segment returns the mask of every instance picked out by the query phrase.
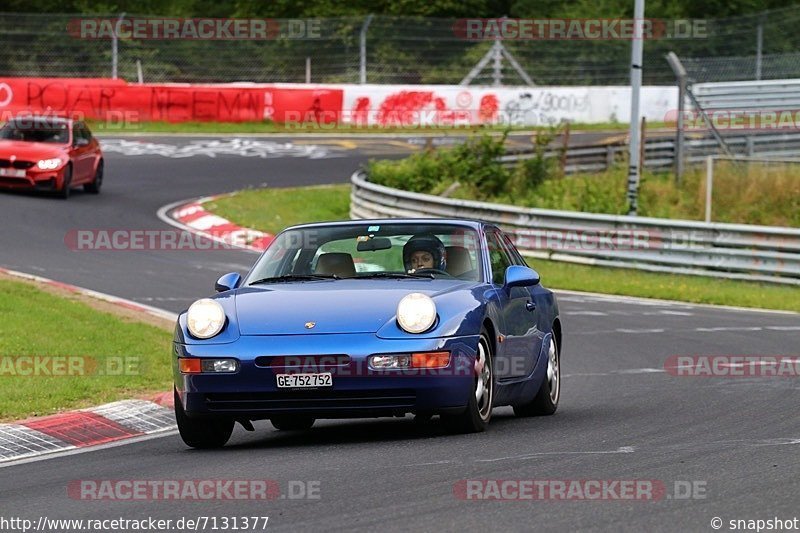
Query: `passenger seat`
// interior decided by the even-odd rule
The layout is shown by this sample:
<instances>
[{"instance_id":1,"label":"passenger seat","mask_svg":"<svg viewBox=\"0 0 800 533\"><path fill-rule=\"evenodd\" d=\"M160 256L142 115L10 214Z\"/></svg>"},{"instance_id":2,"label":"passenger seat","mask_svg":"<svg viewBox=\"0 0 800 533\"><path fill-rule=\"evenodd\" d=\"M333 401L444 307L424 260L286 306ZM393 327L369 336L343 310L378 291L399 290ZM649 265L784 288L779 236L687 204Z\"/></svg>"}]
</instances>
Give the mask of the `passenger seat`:
<instances>
[{"instance_id":1,"label":"passenger seat","mask_svg":"<svg viewBox=\"0 0 800 533\"><path fill-rule=\"evenodd\" d=\"M352 256L348 253L334 252L323 254L319 256L315 269L315 274L328 275L335 275L341 278L350 277L354 277L356 272Z\"/></svg>"}]
</instances>

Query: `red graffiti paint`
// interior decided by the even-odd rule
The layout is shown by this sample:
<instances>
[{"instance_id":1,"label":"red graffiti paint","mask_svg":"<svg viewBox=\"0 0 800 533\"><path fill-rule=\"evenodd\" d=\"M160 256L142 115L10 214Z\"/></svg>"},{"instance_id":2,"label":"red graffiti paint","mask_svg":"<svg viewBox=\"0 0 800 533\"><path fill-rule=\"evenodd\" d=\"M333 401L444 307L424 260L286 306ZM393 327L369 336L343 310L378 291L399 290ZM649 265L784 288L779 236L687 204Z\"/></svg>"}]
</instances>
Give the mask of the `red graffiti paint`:
<instances>
[{"instance_id":1,"label":"red graffiti paint","mask_svg":"<svg viewBox=\"0 0 800 533\"><path fill-rule=\"evenodd\" d=\"M479 105L478 118L480 123L490 122L496 119L499 108L499 102L497 96L493 94L487 94L482 97Z\"/></svg>"}]
</instances>

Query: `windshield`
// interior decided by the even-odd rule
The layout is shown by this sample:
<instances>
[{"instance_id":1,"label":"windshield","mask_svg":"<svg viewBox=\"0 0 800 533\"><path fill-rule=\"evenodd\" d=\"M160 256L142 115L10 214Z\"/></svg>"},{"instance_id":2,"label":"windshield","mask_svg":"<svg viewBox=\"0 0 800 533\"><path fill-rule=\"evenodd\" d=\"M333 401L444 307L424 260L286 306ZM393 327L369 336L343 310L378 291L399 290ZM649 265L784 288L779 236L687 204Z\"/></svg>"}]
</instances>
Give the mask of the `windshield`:
<instances>
[{"instance_id":1,"label":"windshield","mask_svg":"<svg viewBox=\"0 0 800 533\"><path fill-rule=\"evenodd\" d=\"M308 228L285 231L275 238L247 278L244 284L253 284L267 282L353 278L376 279L431 278L482 281L481 256L477 231L464 226L441 224L383 224L355 223L351 225Z\"/></svg>"},{"instance_id":2,"label":"windshield","mask_svg":"<svg viewBox=\"0 0 800 533\"><path fill-rule=\"evenodd\" d=\"M51 120L26 120L22 122L9 122L0 129L0 139L14 140L28 142L36 142L66 144L69 142L69 131L67 123L56 123Z\"/></svg>"}]
</instances>

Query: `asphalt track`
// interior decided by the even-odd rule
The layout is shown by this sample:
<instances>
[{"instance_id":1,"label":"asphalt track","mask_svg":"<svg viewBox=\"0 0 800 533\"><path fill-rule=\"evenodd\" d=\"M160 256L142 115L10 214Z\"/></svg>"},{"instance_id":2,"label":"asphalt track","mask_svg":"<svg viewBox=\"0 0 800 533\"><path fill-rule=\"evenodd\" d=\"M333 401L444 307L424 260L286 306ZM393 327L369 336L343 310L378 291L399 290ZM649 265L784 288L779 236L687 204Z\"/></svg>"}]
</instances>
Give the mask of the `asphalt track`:
<instances>
[{"instance_id":1,"label":"asphalt track","mask_svg":"<svg viewBox=\"0 0 800 533\"><path fill-rule=\"evenodd\" d=\"M710 378L673 376L663 370L671 355L800 355L800 320L797 315L736 310L560 292L565 341L562 355L563 387L559 412L553 417L517 420L507 408L497 409L488 433L447 437L436 423L418 424L409 418L390 420L323 421L308 433L278 433L265 422L257 423L255 434L237 428L229 446L216 452L188 451L175 435L0 468L0 517L83 519L269 516L269 530L383 530L458 531L478 529L520 531L609 530L712 531L711 518L720 517L726 532L732 519L792 519L799 514L800 434L797 421L798 387L796 378ZM155 215L159 207L179 200L254 186L280 186L344 182L352 170L369 157L397 156L404 152L399 143L329 144L333 157L320 159L223 156L170 157L107 155L107 180L99 197L77 193L68 202L30 194L0 194L3 230L0 236L0 265L105 292L176 312L209 291L218 273L246 269L256 256L239 251L76 252L65 246L64 235L71 229L165 229ZM69 482L87 480L276 479L287 498L270 501L85 501L68 496ZM458 498L464 480L651 480L668 491L657 501L583 500L561 501L477 501ZM319 481L319 499L292 499L287 496L290 481ZM690 499L674 492L676 484L699 488ZM154 138L159 143L186 144L189 140Z\"/></svg>"}]
</instances>

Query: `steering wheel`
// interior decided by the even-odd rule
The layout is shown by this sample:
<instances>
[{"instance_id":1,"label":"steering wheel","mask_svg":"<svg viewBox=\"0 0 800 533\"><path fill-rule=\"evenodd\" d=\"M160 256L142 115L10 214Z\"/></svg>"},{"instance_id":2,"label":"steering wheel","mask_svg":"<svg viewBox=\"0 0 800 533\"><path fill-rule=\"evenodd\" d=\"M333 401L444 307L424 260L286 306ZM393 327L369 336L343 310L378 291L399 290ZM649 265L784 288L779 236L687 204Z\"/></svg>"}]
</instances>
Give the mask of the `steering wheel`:
<instances>
[{"instance_id":1,"label":"steering wheel","mask_svg":"<svg viewBox=\"0 0 800 533\"><path fill-rule=\"evenodd\" d=\"M443 270L438 269L434 268L419 268L421 269L416 269L413 273L413 274L417 274L421 273L425 274L427 273L442 274L452 277L449 273Z\"/></svg>"}]
</instances>

